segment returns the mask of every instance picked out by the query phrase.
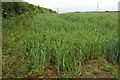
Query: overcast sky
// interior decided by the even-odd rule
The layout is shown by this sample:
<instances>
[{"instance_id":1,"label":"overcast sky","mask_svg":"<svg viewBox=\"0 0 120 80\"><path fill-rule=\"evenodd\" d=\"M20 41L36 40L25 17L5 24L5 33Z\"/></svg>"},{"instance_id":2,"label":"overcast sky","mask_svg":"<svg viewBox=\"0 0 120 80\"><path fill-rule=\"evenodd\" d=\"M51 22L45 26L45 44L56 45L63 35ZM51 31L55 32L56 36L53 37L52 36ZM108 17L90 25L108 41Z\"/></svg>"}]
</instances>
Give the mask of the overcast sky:
<instances>
[{"instance_id":1,"label":"overcast sky","mask_svg":"<svg viewBox=\"0 0 120 80\"><path fill-rule=\"evenodd\" d=\"M98 10L101 11L108 11L106 10L111 11L117 11L118 9L118 3L120 0L23 0L30 3L31 3L35 5L40 5L42 7L49 8L53 10L57 11L57 7L59 11L59 13L72 12L78 11L82 12L87 11L97 11L97 3L99 3Z\"/></svg>"}]
</instances>

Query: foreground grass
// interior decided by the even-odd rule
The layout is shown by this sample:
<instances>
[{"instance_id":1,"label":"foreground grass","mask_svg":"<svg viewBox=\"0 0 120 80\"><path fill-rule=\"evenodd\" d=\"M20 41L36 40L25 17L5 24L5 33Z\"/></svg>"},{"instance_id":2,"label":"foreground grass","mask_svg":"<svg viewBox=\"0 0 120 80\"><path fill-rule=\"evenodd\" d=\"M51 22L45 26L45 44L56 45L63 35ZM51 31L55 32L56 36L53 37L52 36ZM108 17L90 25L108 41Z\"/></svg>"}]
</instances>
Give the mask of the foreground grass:
<instances>
[{"instance_id":1,"label":"foreground grass","mask_svg":"<svg viewBox=\"0 0 120 80\"><path fill-rule=\"evenodd\" d=\"M48 71L48 73L52 73L56 72L56 75L60 77L74 77L79 76L82 71L81 64L82 63L87 59L97 59L100 55L102 59L106 59L110 61L115 64L119 61L118 52L118 34L117 32L118 28L117 17L117 13L78 13L56 14L44 14L28 13L17 17L16 19L6 20L3 21L3 59L4 63L3 67L4 77L10 77L9 74L15 71L12 77L22 77L27 74L31 70L33 65L35 67L35 71L39 76L45 70L49 68L54 68L54 72ZM16 72L20 74L20 76L17 76ZM10 72L6 74L5 74L8 70ZM12 63L16 65L13 67ZM96 63L96 60L92 62ZM16 58L14 60L14 57L18 57Z\"/></svg>"}]
</instances>

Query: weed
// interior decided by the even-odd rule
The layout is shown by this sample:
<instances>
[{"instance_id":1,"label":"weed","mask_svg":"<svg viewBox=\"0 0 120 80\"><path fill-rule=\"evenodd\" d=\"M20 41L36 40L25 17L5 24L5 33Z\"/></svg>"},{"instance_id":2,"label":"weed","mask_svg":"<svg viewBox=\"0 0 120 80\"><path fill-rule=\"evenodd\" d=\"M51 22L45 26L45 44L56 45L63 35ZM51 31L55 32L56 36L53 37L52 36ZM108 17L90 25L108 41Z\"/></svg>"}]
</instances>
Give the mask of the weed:
<instances>
[{"instance_id":1,"label":"weed","mask_svg":"<svg viewBox=\"0 0 120 80\"><path fill-rule=\"evenodd\" d=\"M94 67L92 65L88 65L89 70L90 69Z\"/></svg>"},{"instance_id":2,"label":"weed","mask_svg":"<svg viewBox=\"0 0 120 80\"><path fill-rule=\"evenodd\" d=\"M89 62L93 63L96 63L98 61L94 60Z\"/></svg>"},{"instance_id":3,"label":"weed","mask_svg":"<svg viewBox=\"0 0 120 80\"><path fill-rule=\"evenodd\" d=\"M100 70L96 69L97 70L92 70L92 74L95 74L96 75L100 73Z\"/></svg>"},{"instance_id":4,"label":"weed","mask_svg":"<svg viewBox=\"0 0 120 80\"><path fill-rule=\"evenodd\" d=\"M110 66L107 66L103 69L106 71L110 73L112 73L114 69L114 68Z\"/></svg>"}]
</instances>

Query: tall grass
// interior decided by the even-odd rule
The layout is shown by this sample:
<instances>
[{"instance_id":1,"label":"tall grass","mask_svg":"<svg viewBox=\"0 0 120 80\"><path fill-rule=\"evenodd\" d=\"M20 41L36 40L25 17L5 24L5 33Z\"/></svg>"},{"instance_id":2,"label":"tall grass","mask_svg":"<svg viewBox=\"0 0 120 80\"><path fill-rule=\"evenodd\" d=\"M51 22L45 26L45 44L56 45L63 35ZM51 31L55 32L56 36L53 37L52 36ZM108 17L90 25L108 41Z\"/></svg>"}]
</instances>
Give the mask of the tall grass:
<instances>
[{"instance_id":1,"label":"tall grass","mask_svg":"<svg viewBox=\"0 0 120 80\"><path fill-rule=\"evenodd\" d=\"M19 47L17 48L21 51L29 56L29 60L28 61L41 71L43 71L46 64L51 65L55 66L54 70L57 70L59 76L62 75L63 77L68 76L66 77L78 76L81 72L81 64L84 60L92 58L97 59L95 58L101 57L107 59L112 62L117 62L118 58L118 32L117 13L76 13L56 14L34 14L36 13L29 15L24 15L23 19L21 19L19 23L14 25L14 27L13 28L11 23L7 23L10 24L6 27L12 27L11 33L16 33L19 39L17 43ZM62 72L63 70L64 74L63 76ZM2 26L5 28L6 25ZM74 73L75 75L72 74Z\"/></svg>"}]
</instances>

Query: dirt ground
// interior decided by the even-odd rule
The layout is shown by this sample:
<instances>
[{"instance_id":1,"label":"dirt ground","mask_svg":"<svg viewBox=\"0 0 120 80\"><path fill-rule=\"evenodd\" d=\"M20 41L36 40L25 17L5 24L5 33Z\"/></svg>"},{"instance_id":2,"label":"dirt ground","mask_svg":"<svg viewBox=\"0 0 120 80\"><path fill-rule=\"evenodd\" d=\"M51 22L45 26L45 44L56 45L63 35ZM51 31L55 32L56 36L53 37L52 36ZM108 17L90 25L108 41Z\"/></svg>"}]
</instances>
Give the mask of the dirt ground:
<instances>
[{"instance_id":1,"label":"dirt ground","mask_svg":"<svg viewBox=\"0 0 120 80\"><path fill-rule=\"evenodd\" d=\"M112 76L112 74L113 72L110 73L109 71L105 70L106 65L107 66L110 66L112 70L113 67L114 66L106 61L100 62L102 61L96 60L88 60L90 61L86 61L85 64L82 65L83 71L84 72L82 77L85 78L111 78ZM93 71L99 71L97 74L93 73Z\"/></svg>"},{"instance_id":2,"label":"dirt ground","mask_svg":"<svg viewBox=\"0 0 120 80\"><path fill-rule=\"evenodd\" d=\"M114 74L116 69L118 72L118 65L113 65L115 64L110 63L104 59L90 59L92 60L87 60L83 62L81 66L82 70L82 74L81 72L80 76L74 77L72 78L114 78L113 75L117 75L119 74ZM63 76L58 76L57 71L58 70L54 70L55 66L54 67L52 66L48 66L48 65L44 68L44 72L36 73L36 72L32 70L33 71L29 73L30 76L31 74L33 78L59 78Z\"/></svg>"}]
</instances>

